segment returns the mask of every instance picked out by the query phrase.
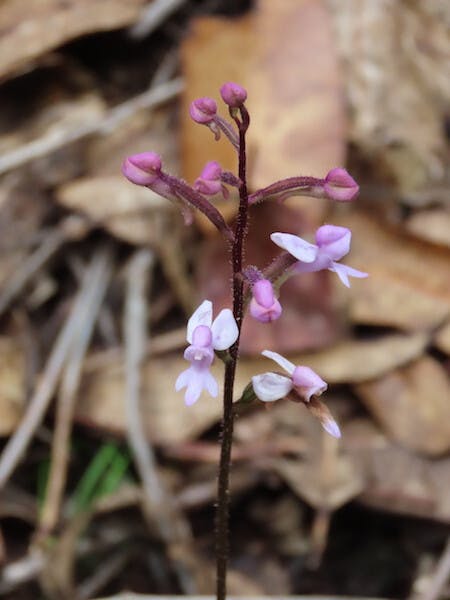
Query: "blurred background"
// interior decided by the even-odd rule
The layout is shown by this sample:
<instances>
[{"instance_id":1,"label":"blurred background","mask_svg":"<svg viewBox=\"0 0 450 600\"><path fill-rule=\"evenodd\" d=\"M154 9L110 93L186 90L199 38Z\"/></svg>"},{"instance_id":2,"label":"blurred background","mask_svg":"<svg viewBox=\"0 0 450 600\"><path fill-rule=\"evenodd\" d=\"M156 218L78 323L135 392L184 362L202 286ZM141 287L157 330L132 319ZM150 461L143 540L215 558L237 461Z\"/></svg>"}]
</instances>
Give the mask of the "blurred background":
<instances>
[{"instance_id":1,"label":"blurred background","mask_svg":"<svg viewBox=\"0 0 450 600\"><path fill-rule=\"evenodd\" d=\"M223 244L200 218L189 228L172 204L124 180L119 170L124 156L149 150L161 153L164 169L193 182L209 159L235 170L235 157L226 143L190 121L187 109L193 98L209 95L219 100L218 87L227 80L246 86L252 123L249 141L249 182L252 190L293 174L323 177L330 168L344 165L361 185L360 197L350 207L301 198L254 207L247 253L248 262L264 267L275 254L267 234L278 229L309 237L324 222L350 227L353 233L349 265L371 273L368 280L353 280L351 290L344 289L332 273L309 274L292 280L282 289L283 319L269 326L246 322L237 388L243 389L252 375L268 368L258 355L265 347L286 354L294 363L311 365L330 385L325 399L344 433L339 443L325 435L303 407L287 402L252 407L237 419L232 484L230 594L255 596L319 594L360 598L450 598L450 217L449 194L450 80L450 4L445 0L202 0L3 0L0 5L0 416L0 596L10 600L118 598L123 590L144 594L205 594L214 592L213 523L221 403L205 396L188 409L172 386L182 368L186 318L204 297L213 300L217 309L228 303L229 260ZM231 199L218 204L231 222L236 204Z\"/></svg>"}]
</instances>

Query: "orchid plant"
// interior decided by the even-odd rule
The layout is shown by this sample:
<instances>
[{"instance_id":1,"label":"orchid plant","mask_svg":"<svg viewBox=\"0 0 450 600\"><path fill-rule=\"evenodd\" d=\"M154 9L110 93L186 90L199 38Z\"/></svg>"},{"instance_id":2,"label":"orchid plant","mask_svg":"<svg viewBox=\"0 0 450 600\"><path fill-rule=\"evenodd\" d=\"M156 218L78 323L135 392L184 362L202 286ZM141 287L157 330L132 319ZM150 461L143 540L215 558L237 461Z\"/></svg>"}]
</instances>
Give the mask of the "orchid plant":
<instances>
[{"instance_id":1,"label":"orchid plant","mask_svg":"<svg viewBox=\"0 0 450 600\"><path fill-rule=\"evenodd\" d=\"M252 193L248 191L246 135L251 120L246 107L247 92L242 86L228 81L221 87L220 94L229 111L231 122L219 116L215 99L204 97L193 101L190 107L190 116L197 123L207 126L218 140L223 134L236 151L238 158L238 175L223 170L216 161L208 162L192 186L163 170L161 157L157 153L149 152L128 156L123 163L123 174L134 184L146 187L180 206L186 224L192 223L194 209L203 213L226 240L230 250L232 269L232 307L221 310L213 321L213 304L205 299L190 317L187 327L187 347L183 355L190 366L179 375L175 383L176 391L185 389L184 402L190 406L199 399L204 389L212 398L218 395L219 385L209 369L216 357L224 362L223 411L216 522L217 600L225 600L228 552L229 484L234 417L239 406L258 399L264 402L271 402L284 398L303 403L321 423L326 432L337 438L341 436L339 428L325 404L317 398L327 389L327 383L309 367L294 364L276 352L266 350L261 353L282 368L284 372L272 371L255 375L238 399L234 399L234 382L239 353L240 332L247 307L251 317L264 324L282 317L282 307L277 296L281 285L288 277L303 273L324 270L334 271L345 286L350 287L349 277L364 278L367 274L339 262L350 250L351 230L327 223L316 230L315 245L291 233L274 232L270 237L275 244L284 250L273 263L260 270L257 266L244 264L244 254L250 206L265 201L281 201L295 195L318 197L343 202L352 201L357 195L360 188L344 168L334 168L323 178L297 176L281 180ZM235 227L230 227L214 204L214 197L230 198L233 187L239 199L238 212Z\"/></svg>"}]
</instances>

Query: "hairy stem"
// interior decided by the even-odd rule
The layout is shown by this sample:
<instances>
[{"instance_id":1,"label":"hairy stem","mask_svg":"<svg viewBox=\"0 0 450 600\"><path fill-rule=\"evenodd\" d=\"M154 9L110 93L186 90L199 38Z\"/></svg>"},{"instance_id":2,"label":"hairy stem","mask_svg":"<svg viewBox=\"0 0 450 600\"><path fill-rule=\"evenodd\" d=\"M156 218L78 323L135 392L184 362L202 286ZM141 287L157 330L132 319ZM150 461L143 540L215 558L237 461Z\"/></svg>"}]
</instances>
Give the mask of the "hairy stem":
<instances>
[{"instance_id":1,"label":"hairy stem","mask_svg":"<svg viewBox=\"0 0 450 600\"><path fill-rule=\"evenodd\" d=\"M232 253L233 287L233 313L240 333L237 340L230 350L231 359L225 366L222 428L221 439L221 448L218 481L216 524L216 600L226 600L226 581L228 561L229 541L228 523L229 519L229 483L231 463L231 454L234 420L233 399L235 375L239 350L240 334L243 318L244 300L243 296L244 284L243 278L239 276L242 272L244 248L248 219L248 193L246 179L246 144L245 135L249 125L249 116L244 106L240 110L241 120L234 117L239 129L239 178L241 183L239 187L239 196L240 200Z\"/></svg>"}]
</instances>

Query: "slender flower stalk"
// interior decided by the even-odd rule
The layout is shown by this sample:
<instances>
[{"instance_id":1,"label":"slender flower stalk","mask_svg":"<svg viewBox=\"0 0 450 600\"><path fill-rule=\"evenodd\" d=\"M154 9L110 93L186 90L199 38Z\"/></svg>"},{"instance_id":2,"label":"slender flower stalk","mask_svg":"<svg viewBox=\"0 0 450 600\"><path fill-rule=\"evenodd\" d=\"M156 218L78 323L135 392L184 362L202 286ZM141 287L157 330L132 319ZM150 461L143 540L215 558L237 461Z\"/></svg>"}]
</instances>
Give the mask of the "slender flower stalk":
<instances>
[{"instance_id":1,"label":"slender flower stalk","mask_svg":"<svg viewBox=\"0 0 450 600\"><path fill-rule=\"evenodd\" d=\"M239 204L234 243L232 247L232 276L233 314L237 324L239 332L236 342L230 349L231 360L225 366L222 428L221 439L221 446L218 481L218 497L216 517L216 594L217 600L226 600L226 581L228 561L229 541L228 525L229 519L229 483L231 463L231 454L234 420L233 399L235 375L239 350L240 334L242 325L244 304L244 282L242 276L244 247L247 230L249 205L248 200L246 165L246 133L250 123L250 117L243 104L239 109L241 119L235 115L236 107L230 107L230 114L235 121L239 130L238 167L238 175L240 180L239 193Z\"/></svg>"}]
</instances>

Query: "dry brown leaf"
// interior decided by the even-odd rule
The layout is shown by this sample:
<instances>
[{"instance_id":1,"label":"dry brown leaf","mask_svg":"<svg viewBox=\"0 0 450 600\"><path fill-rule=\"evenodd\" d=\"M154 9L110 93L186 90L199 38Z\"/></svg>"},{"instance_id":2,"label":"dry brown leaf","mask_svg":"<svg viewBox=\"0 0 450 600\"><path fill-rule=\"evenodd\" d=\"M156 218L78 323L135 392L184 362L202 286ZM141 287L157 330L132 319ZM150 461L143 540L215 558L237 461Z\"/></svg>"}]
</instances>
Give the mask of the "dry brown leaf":
<instances>
[{"instance_id":1,"label":"dry brown leaf","mask_svg":"<svg viewBox=\"0 0 450 600\"><path fill-rule=\"evenodd\" d=\"M322 3L315 0L286 0L282 2L260 1L252 14L240 20L204 19L197 21L183 48L183 63L187 90L182 108L183 168L187 179L194 179L208 160L217 159L227 168L235 168L234 152L224 146L224 141L217 145L208 131L197 132L188 116L188 103L196 97L208 95L217 98L220 85L229 80L237 80L249 90L248 105L252 120L249 136L249 180L251 189L266 185L275 180L297 174L323 176L328 169L342 163L344 159L345 122L339 73L331 31L329 15ZM318 220L323 213L322 203L308 201L304 206ZM297 198L295 206L301 206L301 201Z\"/></svg>"},{"instance_id":2,"label":"dry brown leaf","mask_svg":"<svg viewBox=\"0 0 450 600\"><path fill-rule=\"evenodd\" d=\"M414 212L406 221L406 229L418 237L427 241L448 247L450 248L450 210L442 209L433 209Z\"/></svg>"},{"instance_id":3,"label":"dry brown leaf","mask_svg":"<svg viewBox=\"0 0 450 600\"><path fill-rule=\"evenodd\" d=\"M150 358L145 364L143 372L143 407L142 416L145 428L153 442L161 445L182 442L193 438L219 420L221 413L220 391L218 399L203 397L193 406L185 407L182 393L175 392L174 385L178 374L189 365L181 358L165 357L167 358ZM76 411L76 419L85 424L123 434L126 430L124 373L121 360L114 363L85 377ZM216 363L215 367L220 373L220 365Z\"/></svg>"},{"instance_id":4,"label":"dry brown leaf","mask_svg":"<svg viewBox=\"0 0 450 600\"><path fill-rule=\"evenodd\" d=\"M23 262L29 251L36 234L45 218L48 207L48 200L28 183L18 186L13 182L9 184L6 180L0 189L0 286L5 286L7 280Z\"/></svg>"},{"instance_id":5,"label":"dry brown leaf","mask_svg":"<svg viewBox=\"0 0 450 600\"><path fill-rule=\"evenodd\" d=\"M443 326L442 326L436 334L434 340L434 342L437 348L448 355L450 355L450 320Z\"/></svg>"},{"instance_id":6,"label":"dry brown leaf","mask_svg":"<svg viewBox=\"0 0 450 600\"><path fill-rule=\"evenodd\" d=\"M365 473L367 484L363 493L358 499L366 504L383 510L440 520L450 523L450 464L450 457L435 459L419 456L391 442L369 421L353 420L343 430L343 445L357 467Z\"/></svg>"},{"instance_id":7,"label":"dry brown leaf","mask_svg":"<svg viewBox=\"0 0 450 600\"><path fill-rule=\"evenodd\" d=\"M25 409L25 369L23 353L17 344L12 338L2 337L0 339L0 436L6 436L13 432L20 421Z\"/></svg>"},{"instance_id":8,"label":"dry brown leaf","mask_svg":"<svg viewBox=\"0 0 450 600\"><path fill-rule=\"evenodd\" d=\"M120 175L100 177L89 177L75 180L61 187L57 192L57 200L65 207L72 211L84 213L94 222L108 229L112 234L133 244L158 244L162 233L161 220L171 209L171 203L146 188L133 186Z\"/></svg>"},{"instance_id":9,"label":"dry brown leaf","mask_svg":"<svg viewBox=\"0 0 450 600\"><path fill-rule=\"evenodd\" d=\"M450 309L450 280L449 276L450 250L417 239L398 229L377 222L370 214L354 210L341 212L333 217L333 223L344 225L352 230L352 252L348 263L369 272L371 282L367 290L364 285L353 285L350 291L352 299L349 306L350 316L360 322L371 324L382 324L411 329L423 329L436 326L448 314L446 308Z\"/></svg>"},{"instance_id":10,"label":"dry brown leaf","mask_svg":"<svg viewBox=\"0 0 450 600\"><path fill-rule=\"evenodd\" d=\"M31 61L43 54L79 36L98 31L110 30L126 26L134 22L147 0L130 0L126 2L119 0L67 0L63 3L59 0L29 0L26 5L26 11L22 0L4 0L0 7L0 28L3 32L0 42L0 79L23 68Z\"/></svg>"},{"instance_id":11,"label":"dry brown leaf","mask_svg":"<svg viewBox=\"0 0 450 600\"><path fill-rule=\"evenodd\" d=\"M339 51L346 66L347 89L352 112L352 137L367 153L378 158L404 191L418 189L430 181L441 178L444 170L445 134L442 124L450 98L450 68L448 58L450 43L450 12L448 2L376 2L369 0L327 0L333 13Z\"/></svg>"},{"instance_id":12,"label":"dry brown leaf","mask_svg":"<svg viewBox=\"0 0 450 600\"><path fill-rule=\"evenodd\" d=\"M370 411L380 423L389 436L407 448L432 456L446 453L450 448L450 385L447 374L438 362L429 357L425 356L402 368L392 372L374 381L362 383L354 388Z\"/></svg>"},{"instance_id":13,"label":"dry brown leaf","mask_svg":"<svg viewBox=\"0 0 450 600\"><path fill-rule=\"evenodd\" d=\"M450 302L431 296L417 287L412 292L411 285L393 277L384 279L382 284L378 275L372 275L361 284L353 285L349 296L349 314L352 322L381 326L391 326L408 331L418 331L429 330L441 324L450 313Z\"/></svg>"},{"instance_id":14,"label":"dry brown leaf","mask_svg":"<svg viewBox=\"0 0 450 600\"><path fill-rule=\"evenodd\" d=\"M316 353L310 354L291 355L288 359L297 364L307 365L319 373L329 384L362 382L378 377L399 366L406 364L421 355L427 345L428 337L421 333L410 335L387 335L366 341L346 341ZM256 373L274 369L274 362L266 360L241 361L239 367L249 378Z\"/></svg>"}]
</instances>

